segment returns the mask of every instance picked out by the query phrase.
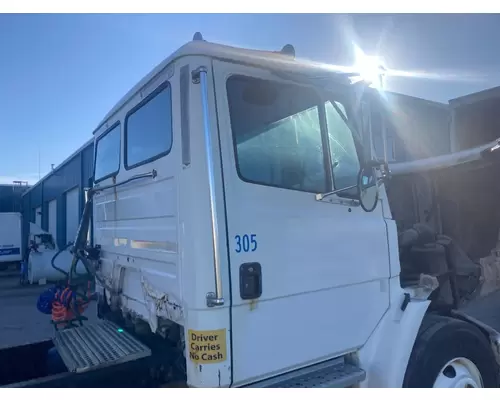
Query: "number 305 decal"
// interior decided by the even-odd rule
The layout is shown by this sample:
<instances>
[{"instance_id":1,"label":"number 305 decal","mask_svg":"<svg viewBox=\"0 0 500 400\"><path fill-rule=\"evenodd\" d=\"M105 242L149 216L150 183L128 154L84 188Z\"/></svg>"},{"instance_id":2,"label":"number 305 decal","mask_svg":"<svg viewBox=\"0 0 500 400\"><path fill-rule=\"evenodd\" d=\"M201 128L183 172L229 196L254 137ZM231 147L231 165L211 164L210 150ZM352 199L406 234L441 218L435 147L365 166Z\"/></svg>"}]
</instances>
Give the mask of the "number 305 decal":
<instances>
[{"instance_id":1,"label":"number 305 decal","mask_svg":"<svg viewBox=\"0 0 500 400\"><path fill-rule=\"evenodd\" d=\"M254 234L245 234L241 236L236 234L235 238L236 246L235 250L237 253L244 252L254 252L257 248L257 244L256 235Z\"/></svg>"}]
</instances>

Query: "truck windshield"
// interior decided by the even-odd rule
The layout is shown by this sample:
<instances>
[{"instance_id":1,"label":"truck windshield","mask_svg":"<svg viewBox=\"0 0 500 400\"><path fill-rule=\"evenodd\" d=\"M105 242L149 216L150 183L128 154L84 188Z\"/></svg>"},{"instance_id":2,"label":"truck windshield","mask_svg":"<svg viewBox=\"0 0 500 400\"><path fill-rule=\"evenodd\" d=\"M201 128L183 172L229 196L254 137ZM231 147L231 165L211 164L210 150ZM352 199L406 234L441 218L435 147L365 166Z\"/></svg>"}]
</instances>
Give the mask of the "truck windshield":
<instances>
[{"instance_id":1,"label":"truck windshield","mask_svg":"<svg viewBox=\"0 0 500 400\"><path fill-rule=\"evenodd\" d=\"M227 83L230 114L235 148L238 173L243 180L258 184L316 193L323 193L332 189L332 174L334 189L340 189L356 184L360 163L352 132L346 122L347 116L346 109L340 101L323 101L315 90L309 87L240 76L232 76ZM355 195L355 189L342 194L350 197Z\"/></svg>"}]
</instances>

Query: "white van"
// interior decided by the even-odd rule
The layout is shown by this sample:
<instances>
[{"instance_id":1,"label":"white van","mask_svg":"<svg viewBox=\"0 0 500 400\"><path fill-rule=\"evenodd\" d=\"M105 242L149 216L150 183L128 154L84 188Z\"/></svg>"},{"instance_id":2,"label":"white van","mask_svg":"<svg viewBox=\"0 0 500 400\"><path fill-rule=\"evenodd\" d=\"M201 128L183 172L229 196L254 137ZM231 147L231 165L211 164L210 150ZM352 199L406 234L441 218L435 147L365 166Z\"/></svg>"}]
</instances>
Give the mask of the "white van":
<instances>
[{"instance_id":1,"label":"white van","mask_svg":"<svg viewBox=\"0 0 500 400\"><path fill-rule=\"evenodd\" d=\"M8 212L4 213L0 213L0 270L4 270L11 264L19 264L22 260L22 218L21 213L13 212Z\"/></svg>"}]
</instances>

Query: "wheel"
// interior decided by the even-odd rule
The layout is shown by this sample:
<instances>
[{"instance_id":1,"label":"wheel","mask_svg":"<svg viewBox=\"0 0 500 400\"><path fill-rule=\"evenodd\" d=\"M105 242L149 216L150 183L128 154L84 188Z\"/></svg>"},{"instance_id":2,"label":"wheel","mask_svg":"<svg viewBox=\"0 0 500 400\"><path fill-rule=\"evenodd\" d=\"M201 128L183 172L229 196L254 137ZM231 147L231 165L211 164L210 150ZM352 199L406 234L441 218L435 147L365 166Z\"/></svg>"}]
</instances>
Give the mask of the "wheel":
<instances>
[{"instance_id":1,"label":"wheel","mask_svg":"<svg viewBox=\"0 0 500 400\"><path fill-rule=\"evenodd\" d=\"M498 387L498 366L489 341L486 337L478 328L471 324L457 319L434 315L430 315L425 318L413 348L404 381L404 387L417 388L462 388Z\"/></svg>"}]
</instances>

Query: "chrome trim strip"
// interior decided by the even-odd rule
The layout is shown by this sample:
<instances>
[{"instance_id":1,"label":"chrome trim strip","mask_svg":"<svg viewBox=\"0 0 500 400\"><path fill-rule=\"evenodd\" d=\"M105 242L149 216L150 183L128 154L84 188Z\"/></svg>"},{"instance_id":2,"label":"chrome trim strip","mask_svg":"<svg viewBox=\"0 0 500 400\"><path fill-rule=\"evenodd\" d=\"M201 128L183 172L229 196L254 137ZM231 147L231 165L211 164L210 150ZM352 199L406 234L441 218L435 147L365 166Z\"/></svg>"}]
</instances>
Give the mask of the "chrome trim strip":
<instances>
[{"instance_id":1,"label":"chrome trim strip","mask_svg":"<svg viewBox=\"0 0 500 400\"><path fill-rule=\"evenodd\" d=\"M181 67L180 76L180 89L181 123L181 136L182 158L182 165L187 166L191 163L190 140L190 133L189 96L190 88L189 65L185 65Z\"/></svg>"},{"instance_id":2,"label":"chrome trim strip","mask_svg":"<svg viewBox=\"0 0 500 400\"><path fill-rule=\"evenodd\" d=\"M211 217L214 258L215 293L208 293L206 296L208 307L220 306L224 305L224 301L222 289L222 283L220 263L219 233L216 205L214 169L214 163L212 149L212 135L210 127L209 109L208 102L208 70L204 65L192 72L192 79L194 84L199 83L201 87L202 107L206 157L208 174Z\"/></svg>"}]
</instances>

